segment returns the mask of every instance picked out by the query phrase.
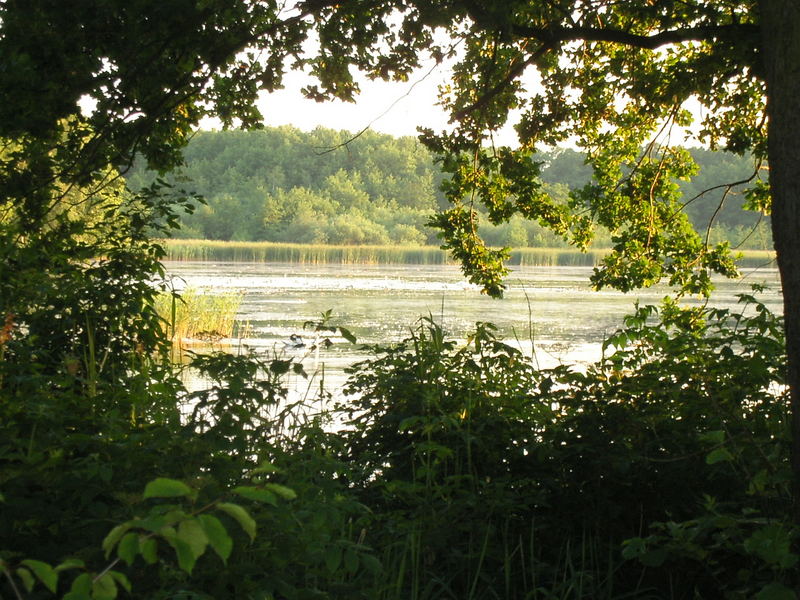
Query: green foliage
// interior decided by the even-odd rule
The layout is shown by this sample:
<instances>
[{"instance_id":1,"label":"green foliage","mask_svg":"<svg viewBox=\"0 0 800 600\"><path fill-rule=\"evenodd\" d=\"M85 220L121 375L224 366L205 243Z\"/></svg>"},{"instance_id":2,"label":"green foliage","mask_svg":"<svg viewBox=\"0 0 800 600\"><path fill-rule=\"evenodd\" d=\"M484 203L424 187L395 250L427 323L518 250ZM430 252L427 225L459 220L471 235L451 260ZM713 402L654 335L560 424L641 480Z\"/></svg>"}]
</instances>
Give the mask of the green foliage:
<instances>
[{"instance_id":1,"label":"green foliage","mask_svg":"<svg viewBox=\"0 0 800 600\"><path fill-rule=\"evenodd\" d=\"M433 323L353 371L349 429L333 434L329 418L289 401L280 376L303 369L284 359L209 354L191 360L207 387L188 392L167 358L169 345L154 305L163 274L156 236L166 236L196 199L161 180L130 194L118 179L137 154L159 174L180 164L182 148L203 116L216 115L226 125L258 126L257 94L281 86L284 68L306 68L316 80L304 90L308 98L352 100L358 90L352 66L372 77L405 79L428 51L437 62L456 55L437 28L462 41L441 101L453 116L453 131L422 136L443 162L448 210L433 219L471 277L499 296L507 251L487 248L477 227L482 215L498 227L522 215L584 249L597 225L604 227L615 250L596 274L594 283L629 289L665 278L684 292L708 292L710 272L734 273L727 246L699 236L682 210L679 183L696 173L691 155L671 143L672 129L690 126L689 99L705 106L697 138L761 162L771 149L771 201L758 161L744 191L749 207L775 214L775 232L791 234L791 157L783 149L796 108L784 104L793 83L775 57L791 49L798 10L788 1L742 2L483 2L301 2L291 11L274 2L112 0L88 4L8 0L0 7L0 310L0 459L3 595L114 599L122 589L146 598L489 598L655 596L788 598L797 588L796 528L789 522L786 394L781 324L754 300L751 314L642 308L608 344L617 351L582 373L565 368L536 373L525 356L496 340L489 325L480 325L466 347L457 347ZM289 171L272 167L269 185L235 196L223 192L199 212L193 228L220 237L255 237L274 225L296 238L322 243L331 234L319 217L348 215L348 239L384 240L421 224L438 177L389 142L357 178L330 157L320 189L303 180L284 187ZM593 172L585 186L568 190L541 185L535 149L571 138L586 152ZM502 148L490 142L516 110L519 148ZM319 130L320 148L334 148L342 136ZM771 35L779 13L796 18ZM795 259L778 239L782 266ZM249 218L227 215L240 204ZM83 112L81 98L98 103ZM247 179L232 168L230 181Z\"/></svg>"},{"instance_id":2,"label":"green foliage","mask_svg":"<svg viewBox=\"0 0 800 600\"><path fill-rule=\"evenodd\" d=\"M343 244L435 243L435 235L425 227L426 219L444 200L436 191L442 176L428 152L413 138L399 138L367 132L350 141L351 133L319 128L307 134L288 126L257 131L199 132L186 147L186 165L174 178L178 180L188 179L195 190L207 199L207 206L181 219L187 236L210 239ZM125 176L130 185L135 188L147 183L152 176L138 165Z\"/></svg>"},{"instance_id":3,"label":"green foliage","mask_svg":"<svg viewBox=\"0 0 800 600\"><path fill-rule=\"evenodd\" d=\"M181 230L174 235L186 238L340 244L438 244L427 222L432 213L446 204L445 195L435 192L444 176L430 152L411 138L398 138L367 132L350 141L345 148L334 149L352 134L319 128L307 134L287 126L256 131L199 132L186 146L184 167L172 179L186 182L208 202L194 213L181 217ZM771 247L771 237L748 235L758 220L735 205L742 186L734 186L725 193L725 183L745 180L752 172L751 161L723 152L688 151L699 164L698 176L689 182L679 182L681 202L694 227L701 231L714 225L714 239L766 250ZM494 213L500 224L492 225L488 215L479 211L478 233L491 247L566 247L568 242L545 225L517 213L504 222L501 211ZM541 164L542 193L557 198L563 207L568 203L570 190L579 190L591 181L591 168L585 164L587 156L570 149L535 154L535 162ZM148 172L138 166L125 174L129 184L135 189L149 180ZM517 188L537 189L539 184L507 166L507 177L518 182ZM609 233L595 233L594 248L612 247ZM531 215L538 204L530 199L524 209ZM252 216L263 215L263 223Z\"/></svg>"},{"instance_id":4,"label":"green foliage","mask_svg":"<svg viewBox=\"0 0 800 600\"><path fill-rule=\"evenodd\" d=\"M17 597L21 597L14 581L17 577L27 592L32 592L36 583L31 573L53 594L57 593L60 572L78 569L85 571L74 579L65 598L72 600L112 600L118 596L118 586L131 593L132 585L126 574L112 569L122 560L129 568L133 566L138 556L148 565L155 565L159 560L159 542L172 548L180 570L190 575L198 561L210 546L223 562L227 562L233 547L233 541L224 524L215 516L209 513L213 510L229 515L253 540L256 524L248 511L240 505L228 502L213 502L203 507L196 507L198 492L177 479L158 478L145 485L143 500L158 498L181 499L181 504L155 504L147 516L134 518L113 528L101 543L106 561L116 554L116 558L98 573L86 572L84 561L72 559L64 562L54 568L43 561L23 559L15 569L4 562L0 563ZM281 496L291 500L296 496L287 487L270 484L283 492Z\"/></svg>"},{"instance_id":5,"label":"green foliage","mask_svg":"<svg viewBox=\"0 0 800 600\"><path fill-rule=\"evenodd\" d=\"M371 598L610 597L622 593L656 596L717 593L722 578L733 593L769 595L792 589L793 531L783 518L788 502L781 324L751 297L748 317L721 311L681 311L674 305L639 310L606 345L614 353L584 373L564 368L538 373L519 352L495 339L490 325L480 325L466 347L455 345L434 323L426 322L410 340L355 368L349 389L356 394L340 415L318 415L288 401L281 376L303 370L289 360L215 354L194 357L192 364L207 381L206 388L188 393L158 354L108 357L103 367L87 360L86 376L70 373L73 363L29 364L26 377L19 377L18 348L33 342L14 329L4 342L3 487L2 539L15 540L2 556L6 579L36 594L52 586L73 598L114 598L124 588L153 599L192 594L198 597ZM333 327L328 313L307 325L322 336ZM329 418L340 424L346 416L349 427L332 433ZM113 359L129 369L105 372Z\"/></svg>"},{"instance_id":6,"label":"green foliage","mask_svg":"<svg viewBox=\"0 0 800 600\"><path fill-rule=\"evenodd\" d=\"M356 367L349 385L352 401L341 408L350 416L345 459L359 468L352 483L360 500L374 509L366 525L373 546L382 549L388 577L385 598L578 597L721 597L752 597L765 589L789 589L796 584L790 542L794 531L786 520L789 501L788 428L783 383L781 324L752 297L745 296L745 315L726 311L644 307L627 319L626 326L606 342L608 356L582 373L565 367L537 373L519 352L495 339L489 325L480 325L466 347L457 347L436 324L424 321L411 339Z\"/></svg>"},{"instance_id":7,"label":"green foliage","mask_svg":"<svg viewBox=\"0 0 800 600\"><path fill-rule=\"evenodd\" d=\"M322 572L322 562L305 559L320 544L345 544L352 538L341 525L360 509L337 501L339 483L302 498L299 488L313 488L299 473L293 482L264 467L264 461L284 462L295 452L301 453L312 434L289 435L302 421L302 413L290 406L280 375L288 371L303 374L300 365L272 369L273 362L244 356L212 355L194 358L189 365L209 387L189 392L181 382L179 368L169 362L170 345L155 304L164 286L161 248L150 236L164 236L176 223L176 210L192 202L161 182L134 195L122 188L113 172L98 172L81 188L47 171L31 184L47 201L46 211L13 195L22 192L6 185L0 233L0 250L3 256L0 307L4 316L0 346L0 469L3 505L0 514L1 595L19 598L48 597L50 591L71 599L113 599L126 589L139 597L162 598L185 596L245 597L279 581L283 589L306 590L306 579ZM272 531L266 547L280 536L299 541L280 558L317 567L295 571L273 570L250 552L256 532ZM341 519L306 531L290 504L311 513L334 502ZM22 167L14 155L1 165L0 175L14 178ZM219 559L227 562L226 577L219 576ZM346 577L356 579L360 570L351 569Z\"/></svg>"},{"instance_id":8,"label":"green foliage","mask_svg":"<svg viewBox=\"0 0 800 600\"><path fill-rule=\"evenodd\" d=\"M744 188L763 189L761 162L766 157L765 92L760 67L758 13L749 2L713 3L700 0L682 3L600 2L577 5L572 2L535 3L522 0L500 9L490 2L449 2L407 13L402 27L414 23L443 28L462 41L449 84L443 88L440 100L455 126L446 133L423 132L423 142L441 158L444 172L451 176L445 191L454 208L434 221L448 247L464 262L466 274L494 295L502 294L503 256L488 252L478 238L477 218L459 218L482 204L489 220L498 225L516 215L538 221L580 248L587 246L597 226L610 230L613 251L596 275L594 283L628 289L666 279L677 289L691 293L709 293L709 273L735 274L728 248L711 244L697 234L683 210L685 201L697 227L709 227L716 222L732 226L724 201ZM683 202L678 187L695 175L692 156L675 144L676 129L691 127L694 116L687 110L690 100L704 107L699 126L685 135L740 155L751 152L755 163L743 177L684 185ZM584 151L591 167L590 177L583 171L585 186L574 186L568 203L541 187L532 159L536 149L568 140ZM494 134L511 123L512 115L519 142L516 147L498 147ZM338 26L341 33L349 30L346 22ZM763 201L749 205L765 209Z\"/></svg>"},{"instance_id":9,"label":"green foliage","mask_svg":"<svg viewBox=\"0 0 800 600\"><path fill-rule=\"evenodd\" d=\"M235 598L271 590L287 598L302 598L311 585L322 590L363 588L359 581L377 567L367 548L357 543L346 523L364 510L349 498L332 473L345 468L330 459L324 447L330 443L319 422L288 401L281 379L288 370L303 375L300 365L288 360L265 361L255 357L214 354L195 357L190 365L209 386L189 393L176 381L158 376L150 390L130 389L140 403L160 401L166 418L154 418L154 413L115 416L121 398L102 398L107 412L89 420L65 421L66 414L31 415L38 432L25 440L30 457L12 454L22 422L4 421L3 464L4 510L0 519L5 540L0 557L7 584L33 591L37 581L52 591L59 590L70 598L115 598L123 587L145 597L171 597L182 594ZM323 550L329 546L348 549L341 570L326 565ZM208 560L209 550L227 565L224 575ZM64 401L64 393L53 395L53 404ZM312 326L331 329L326 319ZM343 591L333 597L359 597ZM37 459L38 452L45 452L49 460Z\"/></svg>"}]
</instances>

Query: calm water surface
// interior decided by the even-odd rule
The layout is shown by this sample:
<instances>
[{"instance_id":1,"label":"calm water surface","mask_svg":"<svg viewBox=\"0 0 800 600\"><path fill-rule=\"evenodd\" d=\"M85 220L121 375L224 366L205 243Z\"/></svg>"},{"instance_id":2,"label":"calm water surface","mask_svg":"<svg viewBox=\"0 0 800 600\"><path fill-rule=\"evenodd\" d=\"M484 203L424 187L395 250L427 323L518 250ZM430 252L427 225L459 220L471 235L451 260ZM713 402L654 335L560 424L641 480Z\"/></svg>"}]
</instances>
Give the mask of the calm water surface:
<instances>
[{"instance_id":1,"label":"calm water surface","mask_svg":"<svg viewBox=\"0 0 800 600\"><path fill-rule=\"evenodd\" d=\"M261 353L305 353L301 350L285 349L283 341L293 334L314 338L302 325L307 321L318 320L324 311L333 310L333 323L349 328L357 337L359 345L354 346L334 336L334 346L304 359L307 369L314 370L324 364L326 381L338 384L345 366L366 356L360 345L403 340L420 317L432 316L454 338L463 339L478 321L494 322L502 336L520 347L544 368L560 363L579 363L599 359L602 340L620 326L622 317L631 312L637 299L643 304L658 304L670 290L664 286L628 294L612 291L593 291L588 284L591 267L519 267L508 278L509 288L503 300L489 299L464 281L456 266L382 265L319 265L188 262L165 263L177 289L186 286L220 292L235 290L245 293L238 318L250 324L251 332L243 344ZM715 306L735 306L737 294L749 292L752 283L765 283L772 288L763 299L772 310L782 310L776 269L764 268L745 272L741 281L719 280L712 302ZM229 345L236 346L239 342L229 339Z\"/></svg>"}]
</instances>

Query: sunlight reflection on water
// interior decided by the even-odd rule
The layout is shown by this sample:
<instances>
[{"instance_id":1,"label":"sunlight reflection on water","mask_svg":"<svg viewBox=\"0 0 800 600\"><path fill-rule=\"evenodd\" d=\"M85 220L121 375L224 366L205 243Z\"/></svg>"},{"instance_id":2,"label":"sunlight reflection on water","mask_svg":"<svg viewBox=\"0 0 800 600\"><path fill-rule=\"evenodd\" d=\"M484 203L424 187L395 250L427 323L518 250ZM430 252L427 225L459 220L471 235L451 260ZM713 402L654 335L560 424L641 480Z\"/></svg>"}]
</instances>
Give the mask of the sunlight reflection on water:
<instances>
[{"instance_id":1,"label":"sunlight reflection on water","mask_svg":"<svg viewBox=\"0 0 800 600\"><path fill-rule=\"evenodd\" d=\"M240 289L245 295L237 318L249 324L251 334L246 340L224 340L228 347L250 349L268 356L295 353L310 373L324 369L325 385L338 390L345 381L344 368L369 356L363 345L392 343L407 337L420 317L431 317L442 326L448 336L463 341L478 321L495 323L499 335L545 368L563 364L584 364L600 359L601 342L621 325L623 315L631 313L637 298L641 304L658 304L670 290L662 286L627 294L609 290L593 291L589 285L590 267L518 267L508 278L509 287L503 300L494 300L482 295L477 287L464 282L458 267L438 265L312 265L247 263L171 262L164 263L178 290L186 286L222 292ZM353 346L340 337L332 336L333 346L321 352L318 358L284 348L283 341L293 334L309 336L302 324L319 319L322 312L333 309L333 323L348 328L359 340ZM772 288L762 299L772 311L782 311L776 270L764 268L749 273L742 281L719 280L711 304L721 307L734 307L737 294L750 292L751 283L765 283Z\"/></svg>"}]
</instances>

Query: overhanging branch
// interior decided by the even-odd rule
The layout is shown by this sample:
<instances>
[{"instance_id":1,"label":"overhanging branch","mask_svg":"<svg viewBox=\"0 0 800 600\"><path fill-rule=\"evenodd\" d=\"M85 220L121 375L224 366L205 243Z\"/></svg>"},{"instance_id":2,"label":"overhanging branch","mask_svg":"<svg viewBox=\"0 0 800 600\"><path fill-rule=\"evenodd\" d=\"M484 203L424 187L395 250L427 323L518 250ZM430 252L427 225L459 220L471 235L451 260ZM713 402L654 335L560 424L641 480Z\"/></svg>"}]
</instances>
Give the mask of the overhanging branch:
<instances>
[{"instance_id":1,"label":"overhanging branch","mask_svg":"<svg viewBox=\"0 0 800 600\"><path fill-rule=\"evenodd\" d=\"M645 49L655 49L666 45L692 41L710 41L722 39L743 39L759 35L759 26L751 24L710 25L663 31L649 35L640 35L617 29L574 26L557 26L542 28L516 24L510 24L510 30L512 34L519 37L535 39L547 44L555 44L574 41L610 42Z\"/></svg>"},{"instance_id":2,"label":"overhanging branch","mask_svg":"<svg viewBox=\"0 0 800 600\"><path fill-rule=\"evenodd\" d=\"M725 39L739 41L761 35L758 24L743 24L739 23L717 24L712 23L690 27L663 30L649 35L637 34L617 28L581 26L569 19L570 24L564 25L555 20L544 26L536 26L520 23L488 11L473 0L465 0L468 15L479 27L489 31L498 30L517 38L534 39L546 45L557 45L561 43L577 41L604 42L614 43L644 49L655 49L666 45L692 41L711 41Z\"/></svg>"}]
</instances>

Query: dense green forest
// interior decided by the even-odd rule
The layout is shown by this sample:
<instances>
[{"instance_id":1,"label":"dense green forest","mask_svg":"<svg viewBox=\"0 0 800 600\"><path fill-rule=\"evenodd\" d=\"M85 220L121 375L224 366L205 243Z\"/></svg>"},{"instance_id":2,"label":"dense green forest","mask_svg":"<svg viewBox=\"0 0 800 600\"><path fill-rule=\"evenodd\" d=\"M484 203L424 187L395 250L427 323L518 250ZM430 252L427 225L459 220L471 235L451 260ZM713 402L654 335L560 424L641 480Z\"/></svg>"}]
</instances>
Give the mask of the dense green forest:
<instances>
[{"instance_id":1,"label":"dense green forest","mask_svg":"<svg viewBox=\"0 0 800 600\"><path fill-rule=\"evenodd\" d=\"M253 131L198 131L186 149L184 167L170 181L203 197L208 203L181 218L180 237L219 240L291 242L322 244L387 244L410 245L438 244L435 232L426 225L433 212L447 205L440 188L443 176L431 153L413 137L398 138L368 131L354 139L350 132L319 128L306 133L289 126ZM741 186L735 187L721 206L725 185L746 179L753 173L753 160L728 153L694 149L690 152L700 167L696 178L680 183L686 210L696 228L704 232L710 225L709 242L729 241L732 246L761 250L772 249L768 218L742 209ZM568 148L540 154L543 182L551 194L562 199L591 181L591 171L581 154ZM530 247L565 247L568 243L534 221L515 215L506 224L492 225L483 218L482 235L493 246ZM153 177L144 169L133 169L126 177L134 189L151 182ZM595 240L595 247L610 247L608 233L601 230Z\"/></svg>"}]
</instances>

